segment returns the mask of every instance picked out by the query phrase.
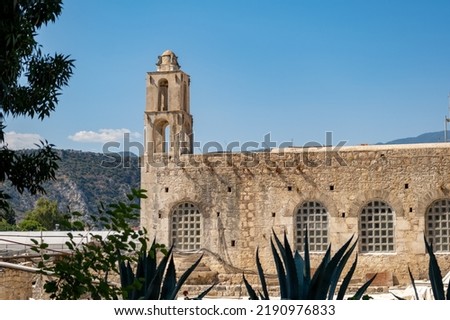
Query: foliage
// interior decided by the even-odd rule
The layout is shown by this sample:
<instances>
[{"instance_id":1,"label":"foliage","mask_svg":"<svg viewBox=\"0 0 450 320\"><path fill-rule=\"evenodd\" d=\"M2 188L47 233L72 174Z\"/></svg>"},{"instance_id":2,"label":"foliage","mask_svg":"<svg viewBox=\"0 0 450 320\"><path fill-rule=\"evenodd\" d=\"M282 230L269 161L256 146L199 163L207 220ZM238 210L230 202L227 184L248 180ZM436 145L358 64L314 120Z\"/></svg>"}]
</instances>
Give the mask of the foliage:
<instances>
[{"instance_id":1,"label":"foliage","mask_svg":"<svg viewBox=\"0 0 450 320\"><path fill-rule=\"evenodd\" d=\"M91 242L76 244L72 232L68 233L70 240L65 243L69 249L69 254L63 255L51 263L49 256L46 252L47 244L40 244L35 240L35 251L41 253L44 259L39 265L43 273L53 272L52 278L44 284L44 288L52 299L78 299L87 297L93 299L117 299L121 296L122 292L119 286L112 284L110 279L112 275L119 275L118 263L122 261L133 261L137 258L134 254L141 246L145 248L148 240L146 230L135 230L131 227L129 222L139 218L139 208L138 199L146 198L145 190L133 190L127 197L127 202L119 202L100 207L100 216L91 217L95 220L100 220L104 225L106 229L112 231L105 237L90 233ZM79 229L83 227L82 221L73 222L73 227ZM123 253L118 256L118 252Z\"/></svg>"},{"instance_id":2,"label":"foliage","mask_svg":"<svg viewBox=\"0 0 450 320\"><path fill-rule=\"evenodd\" d=\"M275 242L271 239L271 247L279 282L281 299L296 300L333 300L339 279L344 268L356 245L356 240L351 246L352 237L336 252L334 256L331 256L331 244L328 248L321 262L312 278L311 273L308 237L308 232L305 233L304 259L302 258L298 251L293 252L287 238L286 233L284 236L284 246L274 232L273 235ZM256 300L261 299L266 300L270 299L264 274L257 250L256 255L256 262L259 276L263 292L257 293L248 282L244 275L243 279L249 295L250 299ZM351 279L356 268L357 262L357 256L354 262L342 282L336 298L341 301L344 297ZM364 293L374 279L376 275L360 287L351 299L361 299Z\"/></svg>"},{"instance_id":3,"label":"foliage","mask_svg":"<svg viewBox=\"0 0 450 320\"><path fill-rule=\"evenodd\" d=\"M16 225L16 221L15 212L6 200L6 199L10 199L10 196L4 193L0 190L0 220L4 220L5 222L6 223L12 226Z\"/></svg>"},{"instance_id":4,"label":"foliage","mask_svg":"<svg viewBox=\"0 0 450 320\"><path fill-rule=\"evenodd\" d=\"M68 81L72 74L73 62L69 57L56 53L52 55L42 53L41 48L35 38L39 29L50 22L54 22L61 13L62 9L62 0L43 0L39 1L23 0L6 0L0 2L0 145L5 143L5 130L4 117L8 116L13 117L23 116L42 120L47 117L54 111L63 87L68 85ZM58 156L49 143L45 141L38 145L38 150L22 153L10 150L7 145L0 146L0 184L9 181L20 194L26 190L33 194L40 193L44 191L42 186L44 182L55 178ZM0 190L0 206L7 209L9 205L7 194Z\"/></svg>"},{"instance_id":5,"label":"foliage","mask_svg":"<svg viewBox=\"0 0 450 320\"><path fill-rule=\"evenodd\" d=\"M437 300L450 300L450 280L447 286L447 292L445 292L443 283L442 278L442 274L431 244L430 245L424 236L424 240L427 253L429 256L429 263L428 272L434 299ZM415 299L419 301L419 296L415 285L415 281L411 271L408 266L408 270L411 281L415 295ZM400 300L404 300L404 299L394 294L393 294L396 298Z\"/></svg>"},{"instance_id":6,"label":"foliage","mask_svg":"<svg viewBox=\"0 0 450 320\"><path fill-rule=\"evenodd\" d=\"M56 229L65 230L70 224L69 218L59 211L57 201L52 201L43 197L38 199L35 205L35 208L27 213L24 219L19 224L19 229L26 231L43 230L54 230Z\"/></svg>"},{"instance_id":7,"label":"foliage","mask_svg":"<svg viewBox=\"0 0 450 320\"><path fill-rule=\"evenodd\" d=\"M124 299L135 300L139 299L152 300L175 300L181 287L195 268L201 262L202 256L189 268L188 268L177 281L175 266L173 256L173 247L166 251L164 246L161 247L154 241L147 253L144 248L140 251L135 272L133 272L130 262L121 260L120 265L120 276ZM164 255L158 265L157 263L157 253L159 248L162 248ZM215 284L209 287L195 299L201 299L213 288Z\"/></svg>"},{"instance_id":8,"label":"foliage","mask_svg":"<svg viewBox=\"0 0 450 320\"><path fill-rule=\"evenodd\" d=\"M6 220L0 219L0 231L16 231L17 229L17 227L16 226L9 223Z\"/></svg>"}]
</instances>

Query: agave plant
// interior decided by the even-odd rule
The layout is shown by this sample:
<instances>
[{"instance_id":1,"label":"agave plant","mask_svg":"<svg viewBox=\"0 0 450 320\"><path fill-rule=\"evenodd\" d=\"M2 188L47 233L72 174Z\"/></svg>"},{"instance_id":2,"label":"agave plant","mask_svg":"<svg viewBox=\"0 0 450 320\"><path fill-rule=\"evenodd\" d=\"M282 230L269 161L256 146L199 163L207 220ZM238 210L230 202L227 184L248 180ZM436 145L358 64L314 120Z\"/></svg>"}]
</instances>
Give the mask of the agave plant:
<instances>
[{"instance_id":1,"label":"agave plant","mask_svg":"<svg viewBox=\"0 0 450 320\"><path fill-rule=\"evenodd\" d=\"M424 237L424 240L427 253L429 256L429 268L428 272L434 299L437 300L450 300L450 280L447 286L447 292L445 292L440 268L435 255L433 251L432 245L427 242L426 237ZM408 271L414 291L416 301L420 299L415 285L415 281L411 271L408 266ZM393 294L396 298L400 300L404 300L404 299L394 294Z\"/></svg>"},{"instance_id":2,"label":"agave plant","mask_svg":"<svg viewBox=\"0 0 450 320\"><path fill-rule=\"evenodd\" d=\"M284 246L274 232L273 237L275 243L271 238L271 248L277 272L280 290L281 299L294 300L333 300L339 279L348 260L355 248L357 241L352 244L353 236L331 257L331 244L328 248L319 266L311 278L311 272L308 237L307 232L305 237L304 258L302 258L298 251L293 252L285 233L284 236ZM270 299L268 292L266 279L260 261L257 249L256 256L256 262L259 278L261 283L262 291L257 293L248 282L244 274L243 279L249 295L249 299L256 300L261 299L266 300ZM351 267L341 283L336 299L342 300L344 297L357 265L357 256ZM370 285L377 275L375 275L360 287L351 299L361 299L364 293Z\"/></svg>"},{"instance_id":3,"label":"agave plant","mask_svg":"<svg viewBox=\"0 0 450 320\"><path fill-rule=\"evenodd\" d=\"M123 299L130 300L136 300L140 299L149 300L172 300L176 299L178 292L189 276L201 261L202 256L177 279L175 265L173 255L173 245L168 251L162 250L163 256L158 265L157 260L157 252L161 247L153 241L151 248L147 251L145 250L141 251L137 259L136 273L134 272L129 261L125 263L122 259L119 266L121 284L123 295ZM201 299L216 285L213 284L194 299Z\"/></svg>"}]
</instances>

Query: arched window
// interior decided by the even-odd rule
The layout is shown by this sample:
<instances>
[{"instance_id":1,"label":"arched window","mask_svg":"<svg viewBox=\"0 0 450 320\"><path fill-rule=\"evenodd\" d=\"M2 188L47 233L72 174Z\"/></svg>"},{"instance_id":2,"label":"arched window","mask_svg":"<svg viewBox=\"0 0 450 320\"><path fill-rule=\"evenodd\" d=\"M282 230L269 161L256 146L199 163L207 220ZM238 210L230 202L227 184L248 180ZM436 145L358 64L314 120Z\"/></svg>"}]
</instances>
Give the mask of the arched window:
<instances>
[{"instance_id":1,"label":"arched window","mask_svg":"<svg viewBox=\"0 0 450 320\"><path fill-rule=\"evenodd\" d=\"M433 202L427 209L426 218L426 233L427 241L433 245L434 251L439 252L446 252L450 251L450 199L442 199Z\"/></svg>"},{"instance_id":2,"label":"arched window","mask_svg":"<svg viewBox=\"0 0 450 320\"><path fill-rule=\"evenodd\" d=\"M159 88L158 101L158 111L168 111L168 81L165 79L161 79L158 84Z\"/></svg>"},{"instance_id":3,"label":"arched window","mask_svg":"<svg viewBox=\"0 0 450 320\"><path fill-rule=\"evenodd\" d=\"M192 203L186 202L178 205L172 210L171 219L171 242L178 250L196 250L201 248L201 232L202 218L199 209Z\"/></svg>"},{"instance_id":4,"label":"arched window","mask_svg":"<svg viewBox=\"0 0 450 320\"><path fill-rule=\"evenodd\" d=\"M394 213L391 207L386 203L382 201L372 201L362 208L359 221L360 239L360 251L364 253L391 252L394 252Z\"/></svg>"},{"instance_id":5,"label":"arched window","mask_svg":"<svg viewBox=\"0 0 450 320\"><path fill-rule=\"evenodd\" d=\"M297 250L302 251L304 250L304 242L306 230L308 230L308 234L309 250L312 252L323 252L327 250L328 244L328 213L326 208L321 203L313 201L309 201L304 203L297 209L295 217L295 234Z\"/></svg>"},{"instance_id":6,"label":"arched window","mask_svg":"<svg viewBox=\"0 0 450 320\"><path fill-rule=\"evenodd\" d=\"M157 153L166 153L169 151L170 147L170 126L167 120L163 119L159 119L159 120L155 122L154 126L153 137L154 152Z\"/></svg>"}]
</instances>

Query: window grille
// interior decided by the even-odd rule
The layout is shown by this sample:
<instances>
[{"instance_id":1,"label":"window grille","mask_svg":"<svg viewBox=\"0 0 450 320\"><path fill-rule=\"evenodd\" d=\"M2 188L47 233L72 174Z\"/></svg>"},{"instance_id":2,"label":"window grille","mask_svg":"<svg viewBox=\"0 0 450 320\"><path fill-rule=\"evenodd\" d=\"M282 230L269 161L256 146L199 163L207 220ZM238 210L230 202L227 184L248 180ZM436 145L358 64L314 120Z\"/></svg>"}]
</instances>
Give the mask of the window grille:
<instances>
[{"instance_id":1,"label":"window grille","mask_svg":"<svg viewBox=\"0 0 450 320\"><path fill-rule=\"evenodd\" d=\"M382 201L371 201L361 211L359 223L360 237L360 251L364 253L391 252L394 252L394 213L389 205Z\"/></svg>"},{"instance_id":2,"label":"window grille","mask_svg":"<svg viewBox=\"0 0 450 320\"><path fill-rule=\"evenodd\" d=\"M182 203L173 209L171 217L171 240L174 247L180 250L196 250L201 248L201 226L202 218L199 210L193 203Z\"/></svg>"},{"instance_id":3,"label":"window grille","mask_svg":"<svg viewBox=\"0 0 450 320\"><path fill-rule=\"evenodd\" d=\"M298 208L296 213L295 234L297 250L304 251L304 240L306 231L308 228L308 234L309 250L312 252L323 252L327 250L328 244L328 213L326 208L321 203L313 201L309 201L304 203Z\"/></svg>"},{"instance_id":4,"label":"window grille","mask_svg":"<svg viewBox=\"0 0 450 320\"><path fill-rule=\"evenodd\" d=\"M426 216L426 227L427 241L432 245L435 252L448 252L450 248L450 235L449 231L450 225L450 199L445 199L443 200L438 200L432 203L428 208Z\"/></svg>"}]
</instances>

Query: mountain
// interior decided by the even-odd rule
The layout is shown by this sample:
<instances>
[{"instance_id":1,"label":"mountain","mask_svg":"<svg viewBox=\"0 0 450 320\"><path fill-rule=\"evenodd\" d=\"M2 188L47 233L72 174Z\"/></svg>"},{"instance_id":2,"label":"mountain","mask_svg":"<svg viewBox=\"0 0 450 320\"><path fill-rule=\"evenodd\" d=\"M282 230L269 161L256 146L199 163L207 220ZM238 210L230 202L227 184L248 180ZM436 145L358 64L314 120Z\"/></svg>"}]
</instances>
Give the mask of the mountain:
<instances>
[{"instance_id":1,"label":"mountain","mask_svg":"<svg viewBox=\"0 0 450 320\"><path fill-rule=\"evenodd\" d=\"M377 143L380 144L405 144L426 143L433 143L444 142L444 131L439 131L437 132L431 132L422 134L416 137L401 138L384 143ZM450 141L450 131L447 131L447 136Z\"/></svg>"},{"instance_id":2,"label":"mountain","mask_svg":"<svg viewBox=\"0 0 450 320\"><path fill-rule=\"evenodd\" d=\"M124 200L132 188L140 188L140 178L139 157L131 153L115 153L107 154L70 150L58 150L60 161L56 176L56 180L45 183L46 197L52 200L57 200L60 208L63 212L72 211L78 211L84 213L96 213L101 202L106 204ZM25 212L33 208L36 200L44 195L33 196L26 192L21 195L12 186L5 185L4 190L12 197L11 203L16 212L17 220L20 220Z\"/></svg>"}]
</instances>

